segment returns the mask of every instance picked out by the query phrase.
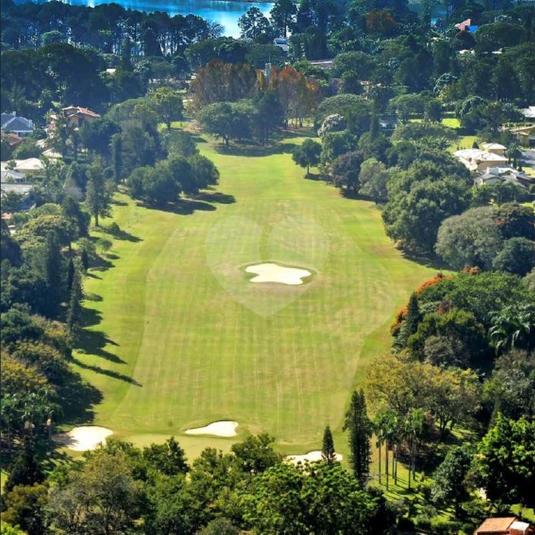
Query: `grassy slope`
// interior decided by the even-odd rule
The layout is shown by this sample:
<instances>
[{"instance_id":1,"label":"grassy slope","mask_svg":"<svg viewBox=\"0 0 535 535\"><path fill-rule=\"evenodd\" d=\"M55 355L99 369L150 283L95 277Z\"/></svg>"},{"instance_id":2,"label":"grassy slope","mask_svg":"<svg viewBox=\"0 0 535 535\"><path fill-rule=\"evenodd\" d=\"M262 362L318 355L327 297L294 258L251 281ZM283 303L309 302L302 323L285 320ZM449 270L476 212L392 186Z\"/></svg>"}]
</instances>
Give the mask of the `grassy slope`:
<instances>
[{"instance_id":1,"label":"grassy slope","mask_svg":"<svg viewBox=\"0 0 535 535\"><path fill-rule=\"evenodd\" d=\"M323 428L329 422L339 439L345 405L352 386L359 381L371 359L389 350L388 327L394 312L406 301L412 288L435 272L404 259L385 236L379 210L371 203L341 198L335 189L319 181L305 180L287 152L257 157L218 154L211 145L203 145L202 150L214 160L222 173L218 191L234 197L235 203L211 193L202 208L188 215L142 208L121 195L112 215L129 239L114 239L104 233L96 233L112 242L108 254L113 266L105 271L95 271L86 283L88 328L76 357L81 373L102 391L104 400L95 410L95 423L110 427L117 434L141 444L179 433L187 428L227 417L239 421L242 431L267 431L276 436L281 451L298 452L319 447ZM261 259L276 260L315 269L317 276L306 288L254 287L236 270L231 293L226 289L231 282L212 271L208 265L224 258L232 268ZM229 440L181 436L180 440L191 456L207 445L229 448ZM232 240L223 234L227 222L237 223ZM235 296L254 308L260 302L262 315L239 303ZM297 293L298 297L276 312L272 310ZM254 247L258 229L263 231L258 252ZM321 244L328 243L328 257L323 260ZM272 227L276 235L267 238Z\"/></svg>"}]
</instances>

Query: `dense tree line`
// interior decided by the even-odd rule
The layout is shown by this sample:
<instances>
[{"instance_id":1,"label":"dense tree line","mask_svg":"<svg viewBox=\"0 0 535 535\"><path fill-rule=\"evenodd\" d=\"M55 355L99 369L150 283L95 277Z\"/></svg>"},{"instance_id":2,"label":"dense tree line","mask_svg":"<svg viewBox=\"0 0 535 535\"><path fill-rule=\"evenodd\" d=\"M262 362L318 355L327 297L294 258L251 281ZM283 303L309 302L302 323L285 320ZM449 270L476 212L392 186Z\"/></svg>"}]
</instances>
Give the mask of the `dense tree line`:
<instances>
[{"instance_id":1,"label":"dense tree line","mask_svg":"<svg viewBox=\"0 0 535 535\"><path fill-rule=\"evenodd\" d=\"M47 161L32 193L36 208L23 212L13 195L2 199L12 213L13 235L2 220L1 261L2 364L1 437L10 464L1 520L30 533L240 533L384 533L395 528L437 532L470 531L484 515L516 505L533 506L534 477L535 321L535 220L532 209L519 204L531 195L511 185L474 187L468 171L448 153L460 132L507 144L510 161L518 168L518 147L501 125L520 120L518 108L533 104L535 93L534 8L495 1L492 10L467 2L447 2L438 22L430 27L432 2L424 2L419 16L403 1L276 0L269 18L253 7L240 19L241 40L220 36L220 29L197 17L145 14L112 5L85 8L56 2L19 5L7 0L2 7L2 111L16 111L45 126L47 113L72 104L94 107L103 116L76 129L59 119L49 139L65 163ZM79 460L52 467L46 464L51 426L84 413L99 395L71 370L72 348L84 324L83 277L89 266L104 265L89 234L90 219L102 227L116 187L127 187L130 194L150 207L170 209L218 182L218 169L199 152L191 136L172 127L187 114L193 115L203 130L224 143L272 143L275 131L312 122L319 139L308 139L294 150L293 159L311 178L316 171L348 197L362 197L380 204L387 233L404 251L434 259L435 254L461 274L437 276L416 289L392 325L392 353L372 365L363 389L353 392L344 420L349 446L348 471L337 460L332 431L325 428L322 462L297 466L283 462L266 434L235 444L228 455L209 448L190 464L175 439L141 449L115 441ZM14 149L2 141L2 159L40 156L36 138L45 136L41 129ZM375 482L419 491L392 508L375 486ZM478 32L459 31L452 25L470 16ZM275 37L290 35L289 55L272 44ZM332 70L323 70L308 61L333 57ZM194 70L186 101L177 90ZM440 123L444 116L461 122L458 132ZM378 449L378 473L371 468L372 445ZM486 502L476 496L479 488L486 490ZM439 518L450 505L450 519Z\"/></svg>"},{"instance_id":2,"label":"dense tree line","mask_svg":"<svg viewBox=\"0 0 535 535\"><path fill-rule=\"evenodd\" d=\"M85 454L83 462L71 461L57 467L46 482L28 455L19 464L17 485L8 486L3 521L20 526L32 535L53 531L66 534L137 532L158 534L179 533L238 533L243 530L274 534L310 532L327 533L335 531L339 533L386 533L395 520L395 512L390 509L381 493L372 489L366 490L340 463L323 461L319 463L294 466L283 462L272 446L274 439L265 434L251 437L233 445L228 454L211 448L206 449L191 464L187 463L182 449L173 437L162 445L153 445L140 449L126 443L110 440L106 446L94 452Z\"/></svg>"},{"instance_id":3,"label":"dense tree line","mask_svg":"<svg viewBox=\"0 0 535 535\"><path fill-rule=\"evenodd\" d=\"M147 56L157 56L182 52L188 45L218 34L221 30L200 17L192 15L183 16L179 15L171 16L161 12L151 14L125 9L116 4L97 6L93 8L82 6L73 6L59 2L52 2L44 4L18 4L6 0L2 5L2 42L15 49L67 42L74 45L92 47L106 53L122 55L126 49L132 54L143 54Z\"/></svg>"},{"instance_id":4,"label":"dense tree line","mask_svg":"<svg viewBox=\"0 0 535 535\"><path fill-rule=\"evenodd\" d=\"M450 276L438 275L421 285L399 313L393 327L393 356L378 360L368 373L366 392L375 414L373 421L380 459L383 450L383 471L379 462L379 478L387 485L398 482L397 464L400 460L409 466L408 485L416 486L422 494L420 506L427 511L426 516L413 516L412 521L422 528L439 529L428 519L446 504L454 506L456 521L444 524L446 530L457 529L483 513L486 505L476 497L475 488L483 488L490 503L505 508L519 502L525 505L533 503L534 495L528 490L535 483L535 467L531 461L535 445L533 438L534 344L535 336L535 296L525 281L514 275L473 272ZM458 427L471 432L460 445L442 449L441 444Z\"/></svg>"}]
</instances>

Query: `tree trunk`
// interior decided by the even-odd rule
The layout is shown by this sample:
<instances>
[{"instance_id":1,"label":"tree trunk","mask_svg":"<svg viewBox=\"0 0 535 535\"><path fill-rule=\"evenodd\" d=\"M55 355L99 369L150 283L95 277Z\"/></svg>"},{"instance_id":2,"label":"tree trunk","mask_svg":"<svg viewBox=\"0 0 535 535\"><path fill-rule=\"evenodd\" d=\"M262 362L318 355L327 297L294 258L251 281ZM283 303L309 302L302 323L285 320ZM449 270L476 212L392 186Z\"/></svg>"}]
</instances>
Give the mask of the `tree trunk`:
<instances>
[{"instance_id":1,"label":"tree trunk","mask_svg":"<svg viewBox=\"0 0 535 535\"><path fill-rule=\"evenodd\" d=\"M394 445L394 480L396 486L397 484L397 478L398 462L397 449L397 445L398 444Z\"/></svg>"},{"instance_id":2,"label":"tree trunk","mask_svg":"<svg viewBox=\"0 0 535 535\"><path fill-rule=\"evenodd\" d=\"M381 443L382 442L378 441L378 464L379 482L380 484L382 480L381 467L381 460L382 462L381 456L382 452L381 451Z\"/></svg>"},{"instance_id":3,"label":"tree trunk","mask_svg":"<svg viewBox=\"0 0 535 535\"><path fill-rule=\"evenodd\" d=\"M416 481L416 471L415 467L416 453L416 444L414 443L411 449L411 466L413 474L413 481Z\"/></svg>"},{"instance_id":4,"label":"tree trunk","mask_svg":"<svg viewBox=\"0 0 535 535\"><path fill-rule=\"evenodd\" d=\"M387 441L385 444L385 466L386 484L386 488L388 491L389 487L389 444Z\"/></svg>"},{"instance_id":5,"label":"tree trunk","mask_svg":"<svg viewBox=\"0 0 535 535\"><path fill-rule=\"evenodd\" d=\"M97 211L94 215L95 221L95 226L98 227L99 227L99 218L98 213Z\"/></svg>"}]
</instances>

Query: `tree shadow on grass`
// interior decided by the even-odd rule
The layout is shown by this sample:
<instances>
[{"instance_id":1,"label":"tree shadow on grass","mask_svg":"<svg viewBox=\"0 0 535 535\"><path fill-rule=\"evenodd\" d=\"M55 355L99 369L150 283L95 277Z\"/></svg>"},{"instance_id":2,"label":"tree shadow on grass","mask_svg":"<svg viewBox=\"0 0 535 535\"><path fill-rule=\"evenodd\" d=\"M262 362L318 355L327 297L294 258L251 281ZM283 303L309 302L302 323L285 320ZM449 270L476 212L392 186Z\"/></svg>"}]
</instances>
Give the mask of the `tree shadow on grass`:
<instances>
[{"instance_id":1,"label":"tree shadow on grass","mask_svg":"<svg viewBox=\"0 0 535 535\"><path fill-rule=\"evenodd\" d=\"M293 143L275 143L264 145L254 144L232 144L227 146L219 144L216 148L217 152L221 154L234 156L247 157L261 157L279 154L291 154L298 145Z\"/></svg>"},{"instance_id":2,"label":"tree shadow on grass","mask_svg":"<svg viewBox=\"0 0 535 535\"><path fill-rule=\"evenodd\" d=\"M117 344L110 339L101 331L94 331L82 330L76 337L75 349L85 354L98 356L103 358L106 360L116 363L125 364L124 360L109 351L104 349L105 346L109 344L117 346Z\"/></svg>"},{"instance_id":3,"label":"tree shadow on grass","mask_svg":"<svg viewBox=\"0 0 535 535\"><path fill-rule=\"evenodd\" d=\"M142 239L122 229L116 224L113 224L107 227L101 227L101 231L113 237L114 239L128 241L136 243L142 241Z\"/></svg>"},{"instance_id":4,"label":"tree shadow on grass","mask_svg":"<svg viewBox=\"0 0 535 535\"><path fill-rule=\"evenodd\" d=\"M428 268L436 269L438 273L451 268L439 258L435 256L429 256L427 255L409 251L401 250L402 256L408 260L412 261Z\"/></svg>"},{"instance_id":5,"label":"tree shadow on grass","mask_svg":"<svg viewBox=\"0 0 535 535\"><path fill-rule=\"evenodd\" d=\"M222 204L231 204L236 202L234 195L227 194L217 191L208 191L210 190L201 192L195 196L195 200L205 201L209 203L212 202Z\"/></svg>"},{"instance_id":6,"label":"tree shadow on grass","mask_svg":"<svg viewBox=\"0 0 535 535\"><path fill-rule=\"evenodd\" d=\"M170 212L181 215L190 215L197 211L215 211L216 207L209 203L193 199L180 199L172 204L159 208L165 211Z\"/></svg>"},{"instance_id":7,"label":"tree shadow on grass","mask_svg":"<svg viewBox=\"0 0 535 535\"><path fill-rule=\"evenodd\" d=\"M119 380L126 382L135 386L141 387L142 385L134 379L126 375L116 371L112 370L105 369L99 366L87 364L75 357L72 357L72 362L84 369Z\"/></svg>"},{"instance_id":8,"label":"tree shadow on grass","mask_svg":"<svg viewBox=\"0 0 535 535\"><path fill-rule=\"evenodd\" d=\"M81 328L77 333L74 340L74 348L85 354L99 356L111 362L125 364L124 360L104 348L108 345L119 347L117 343L111 339L102 331L86 330L87 327L100 324L101 320L101 313L95 309L83 308L82 315Z\"/></svg>"},{"instance_id":9,"label":"tree shadow on grass","mask_svg":"<svg viewBox=\"0 0 535 535\"><path fill-rule=\"evenodd\" d=\"M96 255L92 258L90 268L94 271L103 272L115 266L114 265L109 258L111 257L111 253L104 253L101 255ZM104 257L105 254L108 258ZM111 258L114 259L116 258Z\"/></svg>"},{"instance_id":10,"label":"tree shadow on grass","mask_svg":"<svg viewBox=\"0 0 535 535\"><path fill-rule=\"evenodd\" d=\"M120 258L117 254L113 253L106 253L102 255L106 260L116 260Z\"/></svg>"},{"instance_id":11,"label":"tree shadow on grass","mask_svg":"<svg viewBox=\"0 0 535 535\"><path fill-rule=\"evenodd\" d=\"M289 129L281 130L279 136L277 136L281 139L296 138L318 138L316 131L314 129L305 127L301 127L296 129Z\"/></svg>"},{"instance_id":12,"label":"tree shadow on grass","mask_svg":"<svg viewBox=\"0 0 535 535\"><path fill-rule=\"evenodd\" d=\"M318 173L309 172L307 176L305 173L304 179L314 181L322 181L327 182L327 181L324 176L324 175L318 172Z\"/></svg>"},{"instance_id":13,"label":"tree shadow on grass","mask_svg":"<svg viewBox=\"0 0 535 535\"><path fill-rule=\"evenodd\" d=\"M93 407L102 401L102 394L96 387L84 381L78 373L71 371L58 389L58 393L62 401L63 412L62 419L71 422L84 422L91 421L94 416L94 412Z\"/></svg>"}]
</instances>

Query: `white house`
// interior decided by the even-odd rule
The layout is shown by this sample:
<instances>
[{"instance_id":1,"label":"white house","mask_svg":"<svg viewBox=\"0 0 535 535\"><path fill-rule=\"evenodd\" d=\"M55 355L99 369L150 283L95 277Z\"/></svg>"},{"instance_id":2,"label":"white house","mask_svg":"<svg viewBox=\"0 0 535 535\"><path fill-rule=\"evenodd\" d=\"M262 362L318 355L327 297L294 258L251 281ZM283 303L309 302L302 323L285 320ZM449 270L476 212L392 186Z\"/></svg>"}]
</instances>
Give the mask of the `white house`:
<instances>
[{"instance_id":1,"label":"white house","mask_svg":"<svg viewBox=\"0 0 535 535\"><path fill-rule=\"evenodd\" d=\"M485 150L477 149L463 149L455 152L454 155L468 169L472 172L479 171L484 171L492 167L506 166L508 163L508 159L503 155Z\"/></svg>"},{"instance_id":2,"label":"white house","mask_svg":"<svg viewBox=\"0 0 535 535\"><path fill-rule=\"evenodd\" d=\"M489 153L497 154L505 157L505 153L507 149L504 145L497 143L485 142L480 145L483 150Z\"/></svg>"},{"instance_id":3,"label":"white house","mask_svg":"<svg viewBox=\"0 0 535 535\"><path fill-rule=\"evenodd\" d=\"M535 119L535 106L530 106L527 108L521 109L520 111L524 118L528 120L532 120Z\"/></svg>"},{"instance_id":4,"label":"white house","mask_svg":"<svg viewBox=\"0 0 535 535\"><path fill-rule=\"evenodd\" d=\"M281 48L282 51L286 53L289 51L289 46L288 39L283 37L278 37L273 40L273 44L278 47Z\"/></svg>"},{"instance_id":5,"label":"white house","mask_svg":"<svg viewBox=\"0 0 535 535\"><path fill-rule=\"evenodd\" d=\"M8 162L1 162L1 168L2 172L9 170L13 170L25 176L36 175L40 173L44 170L44 165L42 161L38 158L28 158L21 160L12 160Z\"/></svg>"}]
</instances>

